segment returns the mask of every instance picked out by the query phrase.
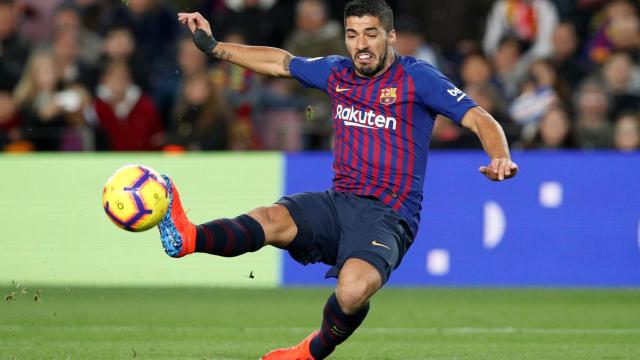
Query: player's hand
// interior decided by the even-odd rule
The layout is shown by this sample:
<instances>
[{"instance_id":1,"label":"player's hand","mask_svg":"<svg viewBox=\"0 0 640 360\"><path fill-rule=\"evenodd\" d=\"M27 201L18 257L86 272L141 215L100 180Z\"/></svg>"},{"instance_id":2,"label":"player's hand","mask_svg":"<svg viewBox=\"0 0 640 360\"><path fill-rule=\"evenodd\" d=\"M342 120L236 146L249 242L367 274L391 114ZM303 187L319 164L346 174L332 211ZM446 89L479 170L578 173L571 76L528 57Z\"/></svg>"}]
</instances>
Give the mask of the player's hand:
<instances>
[{"instance_id":1,"label":"player's hand","mask_svg":"<svg viewBox=\"0 0 640 360\"><path fill-rule=\"evenodd\" d=\"M507 158L494 158L488 166L480 166L479 171L489 179L493 181L500 181L514 177L517 173L518 169L518 165Z\"/></svg>"},{"instance_id":2,"label":"player's hand","mask_svg":"<svg viewBox=\"0 0 640 360\"><path fill-rule=\"evenodd\" d=\"M186 24L193 34L194 42L198 49L208 56L214 57L215 55L213 51L218 43L212 35L212 34L209 22L199 13L195 12L196 13L178 13L178 19L182 24Z\"/></svg>"},{"instance_id":3,"label":"player's hand","mask_svg":"<svg viewBox=\"0 0 640 360\"><path fill-rule=\"evenodd\" d=\"M183 24L188 26L191 32L195 33L196 29L201 29L205 31L209 37L212 33L211 28L209 23L198 11L193 13L178 13L178 21Z\"/></svg>"}]
</instances>

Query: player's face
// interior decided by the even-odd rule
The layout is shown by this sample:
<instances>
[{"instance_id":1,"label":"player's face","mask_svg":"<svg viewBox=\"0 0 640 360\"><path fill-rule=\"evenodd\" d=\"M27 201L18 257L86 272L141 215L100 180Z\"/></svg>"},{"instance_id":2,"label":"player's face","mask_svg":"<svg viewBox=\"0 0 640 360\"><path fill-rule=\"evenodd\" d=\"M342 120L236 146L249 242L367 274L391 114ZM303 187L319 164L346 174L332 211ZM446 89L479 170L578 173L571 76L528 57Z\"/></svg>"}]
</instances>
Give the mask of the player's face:
<instances>
[{"instance_id":1,"label":"player's face","mask_svg":"<svg viewBox=\"0 0 640 360\"><path fill-rule=\"evenodd\" d=\"M377 75L384 71L391 62L389 56L389 50L396 38L395 30L386 32L378 17L368 16L360 17L352 16L346 18L345 25L345 41L348 53L352 60L356 70L359 75L367 77L372 77Z\"/></svg>"}]
</instances>

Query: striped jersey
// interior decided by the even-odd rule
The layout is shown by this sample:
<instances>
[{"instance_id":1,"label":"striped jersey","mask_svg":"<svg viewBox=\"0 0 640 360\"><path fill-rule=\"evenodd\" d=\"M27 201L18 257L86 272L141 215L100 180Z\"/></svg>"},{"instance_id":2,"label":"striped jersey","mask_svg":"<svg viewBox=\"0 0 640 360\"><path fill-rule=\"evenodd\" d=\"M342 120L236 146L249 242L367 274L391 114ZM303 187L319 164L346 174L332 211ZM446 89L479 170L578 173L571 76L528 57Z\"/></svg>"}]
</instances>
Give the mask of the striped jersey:
<instances>
[{"instance_id":1,"label":"striped jersey","mask_svg":"<svg viewBox=\"0 0 640 360\"><path fill-rule=\"evenodd\" d=\"M436 69L429 64L411 57L396 56L395 61L385 73L372 78L366 78L357 76L351 59L343 56L330 56L319 58L294 57L290 65L291 75L305 86L319 89L328 93L331 102L335 143L333 152L334 190L375 197L394 209L408 224L415 236L419 224L427 157L435 116L441 114L460 124L465 113L476 104Z\"/></svg>"}]
</instances>

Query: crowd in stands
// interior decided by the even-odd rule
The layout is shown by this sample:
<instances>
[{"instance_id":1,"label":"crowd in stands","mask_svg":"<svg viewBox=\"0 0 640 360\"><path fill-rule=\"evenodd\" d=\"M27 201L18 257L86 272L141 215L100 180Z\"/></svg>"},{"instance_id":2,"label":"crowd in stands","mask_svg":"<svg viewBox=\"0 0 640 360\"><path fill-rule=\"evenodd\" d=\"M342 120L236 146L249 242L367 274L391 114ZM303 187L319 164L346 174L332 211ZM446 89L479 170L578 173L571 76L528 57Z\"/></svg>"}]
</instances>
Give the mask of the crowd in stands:
<instances>
[{"instance_id":1,"label":"crowd in stands","mask_svg":"<svg viewBox=\"0 0 640 360\"><path fill-rule=\"evenodd\" d=\"M231 64L206 57L194 46L189 32L176 21L176 11L199 11L213 23L214 35L222 41L282 47L297 56L317 57L332 54L345 55L343 24L338 16L342 2L326 0L196 0L179 3L160 0L0 0L0 149L7 151L99 151L282 150L289 151L330 149L332 145L332 120L330 103L322 92L306 89L293 80L263 77ZM640 151L640 2L633 0L499 0L491 2L483 15L483 31L445 48L429 40L424 31L422 16L390 1L396 12L397 54L414 56L437 67L501 123L513 149L616 149L620 151ZM449 149L481 148L475 135L439 116L434 129L431 147Z\"/></svg>"}]
</instances>

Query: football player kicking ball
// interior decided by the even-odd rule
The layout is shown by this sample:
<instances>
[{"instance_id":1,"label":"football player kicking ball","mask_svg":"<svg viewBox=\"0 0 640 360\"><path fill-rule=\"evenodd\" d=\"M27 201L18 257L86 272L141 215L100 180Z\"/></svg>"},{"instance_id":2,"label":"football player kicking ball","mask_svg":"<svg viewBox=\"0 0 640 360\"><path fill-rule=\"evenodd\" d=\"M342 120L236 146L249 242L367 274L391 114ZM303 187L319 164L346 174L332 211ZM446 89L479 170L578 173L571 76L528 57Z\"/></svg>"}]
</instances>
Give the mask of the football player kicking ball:
<instances>
[{"instance_id":1,"label":"football player kicking ball","mask_svg":"<svg viewBox=\"0 0 640 360\"><path fill-rule=\"evenodd\" d=\"M396 39L391 8L382 0L355 0L346 4L344 13L345 39L349 57L333 56L312 59L296 57L280 49L218 42L212 37L209 23L199 13L180 13L177 18L193 32L196 45L206 54L244 67L262 74L283 77L292 77L306 85L327 92L331 99L335 140L333 169L335 174L332 188L324 192L299 194L283 197L273 205L256 209L232 219L219 219L196 226L186 218L175 184L171 184L170 210L159 225L163 245L168 256L179 257L198 252L230 257L256 251L267 244L287 250L294 259L303 264L322 262L333 266L326 277L337 277L337 286L324 307L320 328L294 347L274 350L261 359L296 360L317 360L325 358L357 329L369 312L369 300L387 281L410 246L418 229L428 148L435 115L442 114L477 134L491 162L478 170L491 180L498 181L514 177L518 167L511 160L503 131L491 115L478 106L431 65L411 57L402 57L395 54L392 47Z\"/></svg>"}]
</instances>

